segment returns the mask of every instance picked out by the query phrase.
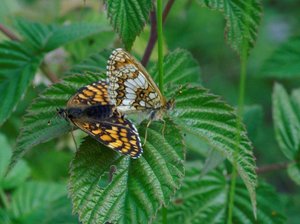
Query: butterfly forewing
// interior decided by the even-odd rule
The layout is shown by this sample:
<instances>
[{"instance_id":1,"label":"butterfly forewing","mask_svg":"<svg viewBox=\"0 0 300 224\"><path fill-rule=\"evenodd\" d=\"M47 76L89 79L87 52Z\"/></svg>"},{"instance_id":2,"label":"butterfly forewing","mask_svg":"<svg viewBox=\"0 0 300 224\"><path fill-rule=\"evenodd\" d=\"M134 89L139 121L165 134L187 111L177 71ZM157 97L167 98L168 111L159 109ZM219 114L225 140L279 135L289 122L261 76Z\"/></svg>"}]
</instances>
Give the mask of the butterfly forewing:
<instances>
[{"instance_id":1,"label":"butterfly forewing","mask_svg":"<svg viewBox=\"0 0 300 224\"><path fill-rule=\"evenodd\" d=\"M108 61L107 70L108 81L109 83L108 90L110 98L113 104L115 104L120 111L126 113L134 112L139 111L149 111L164 107L166 104L165 98L163 97L158 88L144 68L137 60L124 50L119 48L113 51Z\"/></svg>"},{"instance_id":2,"label":"butterfly forewing","mask_svg":"<svg viewBox=\"0 0 300 224\"><path fill-rule=\"evenodd\" d=\"M99 81L83 87L79 89L75 95L70 98L67 104L67 107L81 106L98 105L106 105L111 104L109 96L107 90L107 83L104 81Z\"/></svg>"}]
</instances>

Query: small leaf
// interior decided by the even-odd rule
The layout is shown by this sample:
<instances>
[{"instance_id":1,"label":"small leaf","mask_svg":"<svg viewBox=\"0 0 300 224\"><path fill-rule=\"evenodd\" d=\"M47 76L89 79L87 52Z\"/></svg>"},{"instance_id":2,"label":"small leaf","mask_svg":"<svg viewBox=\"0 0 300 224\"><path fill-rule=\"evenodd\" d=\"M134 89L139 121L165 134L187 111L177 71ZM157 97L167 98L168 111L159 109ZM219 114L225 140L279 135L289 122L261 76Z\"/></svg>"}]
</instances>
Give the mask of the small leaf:
<instances>
[{"instance_id":1,"label":"small leaf","mask_svg":"<svg viewBox=\"0 0 300 224\"><path fill-rule=\"evenodd\" d=\"M285 79L298 78L300 77L300 36L294 37L285 42L278 47L270 57L264 63L262 67L261 74L262 77L269 77Z\"/></svg>"},{"instance_id":2,"label":"small leaf","mask_svg":"<svg viewBox=\"0 0 300 224\"><path fill-rule=\"evenodd\" d=\"M255 42L257 38L258 29L262 13L261 1L257 0L246 1L238 0L233 0L229 1L223 0L197 0L200 6L210 8L210 9L220 11L223 15L226 21L225 34L228 43L235 51L241 55L242 50L245 43L247 43L249 51L253 47Z\"/></svg>"},{"instance_id":3,"label":"small leaf","mask_svg":"<svg viewBox=\"0 0 300 224\"><path fill-rule=\"evenodd\" d=\"M164 71L164 82L169 88L171 92L177 89L172 88L174 84L180 85L184 85L188 83L200 84L201 80L201 73L199 65L197 61L193 57L191 53L185 50L181 49L176 49L164 57L164 61L163 65ZM158 72L156 64L149 70L154 80L158 83ZM169 91L167 95L171 95Z\"/></svg>"},{"instance_id":4,"label":"small leaf","mask_svg":"<svg viewBox=\"0 0 300 224\"><path fill-rule=\"evenodd\" d=\"M237 145L236 136L238 131L237 128L237 117L233 108L223 102L217 97L209 93L206 89L194 87L195 88L183 88L179 93L175 103L175 109L170 113L176 124L179 125L181 130L188 133L192 133L205 142L213 149L217 150L233 164L234 158L234 154L238 154L236 161L238 171L249 191L254 211L256 206L255 193L256 178L257 178L255 171L255 163L253 155L251 143L247 137L244 127L243 126L240 135L240 144Z\"/></svg>"},{"instance_id":5,"label":"small leaf","mask_svg":"<svg viewBox=\"0 0 300 224\"><path fill-rule=\"evenodd\" d=\"M66 186L62 184L58 184L49 182L28 182L22 186L16 191L13 194L10 208L8 209L11 215L13 220L18 223L58 223L54 221L58 221L61 217L65 218L60 220L60 223L68 223L75 222L76 218L71 216L71 208L70 203L67 199L67 195Z\"/></svg>"},{"instance_id":6,"label":"small leaf","mask_svg":"<svg viewBox=\"0 0 300 224\"><path fill-rule=\"evenodd\" d=\"M12 42L4 42L0 44L0 96L1 100L0 111L0 126L7 119L16 106L19 101L24 95L33 78L41 60L40 56L36 56L34 52L24 44Z\"/></svg>"},{"instance_id":7,"label":"small leaf","mask_svg":"<svg viewBox=\"0 0 300 224\"><path fill-rule=\"evenodd\" d=\"M291 164L288 167L287 171L289 176L296 184L300 185L300 169L299 165L298 165L295 163Z\"/></svg>"},{"instance_id":8,"label":"small leaf","mask_svg":"<svg viewBox=\"0 0 300 224\"><path fill-rule=\"evenodd\" d=\"M278 84L275 84L273 94L273 117L275 133L277 141L282 151L288 159L292 160L296 159L299 152L300 144L300 124L298 116L299 111L298 110L300 106L296 107L297 103L296 100L300 97L294 96L292 102L282 85Z\"/></svg>"},{"instance_id":9,"label":"small leaf","mask_svg":"<svg viewBox=\"0 0 300 224\"><path fill-rule=\"evenodd\" d=\"M69 185L69 189L73 204L73 208L75 212L79 213L80 220L84 223L94 223L95 220L100 223L110 222L117 223L146 223L153 219L157 211L162 205L166 205L179 187L183 176L183 171L184 147L180 133L174 124L167 119L164 134L161 133L163 125L157 122L152 122L148 130L147 142L144 146L144 152L141 158L134 160L127 156L122 156L89 138L81 145L71 166L71 176ZM108 173L113 165L116 170L111 181ZM145 122L139 130L139 133L142 138L145 134Z\"/></svg>"},{"instance_id":10,"label":"small leaf","mask_svg":"<svg viewBox=\"0 0 300 224\"><path fill-rule=\"evenodd\" d=\"M119 34L125 46L125 49L130 50L135 39L137 35L139 35L143 28L145 24L148 20L150 11L152 7L152 1L146 0L138 0L140 1L132 0L121 0L117 1L113 0L106 0L107 7L108 17L111 23L114 28Z\"/></svg>"}]
</instances>

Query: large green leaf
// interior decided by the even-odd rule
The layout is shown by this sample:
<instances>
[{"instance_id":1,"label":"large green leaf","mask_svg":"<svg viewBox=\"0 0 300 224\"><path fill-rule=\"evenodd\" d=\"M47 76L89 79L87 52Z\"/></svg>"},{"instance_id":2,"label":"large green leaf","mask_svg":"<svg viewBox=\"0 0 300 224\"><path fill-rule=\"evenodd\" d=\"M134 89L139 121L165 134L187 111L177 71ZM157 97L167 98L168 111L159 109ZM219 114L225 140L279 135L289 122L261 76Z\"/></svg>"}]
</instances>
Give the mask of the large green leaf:
<instances>
[{"instance_id":1,"label":"large green leaf","mask_svg":"<svg viewBox=\"0 0 300 224\"><path fill-rule=\"evenodd\" d=\"M29 47L20 43L8 42L0 43L0 96L1 100L0 111L0 126L8 118L10 114L16 106L18 102L24 95L35 74L36 70L40 64L41 58L34 53Z\"/></svg>"},{"instance_id":2,"label":"large green leaf","mask_svg":"<svg viewBox=\"0 0 300 224\"><path fill-rule=\"evenodd\" d=\"M265 62L262 67L261 74L261 76L265 77L288 78L299 78L300 76L300 38L299 36L290 39L279 46L273 53Z\"/></svg>"},{"instance_id":3,"label":"large green leaf","mask_svg":"<svg viewBox=\"0 0 300 224\"><path fill-rule=\"evenodd\" d=\"M166 205L179 187L184 173L183 165L184 153L184 147L181 135L176 126L167 119L164 133L162 134L163 125L157 122L153 122L148 129L147 143L143 146L144 152L141 158L134 160L127 156L121 156L117 153L107 148L93 140L88 139L81 145L71 166L70 193L73 203L73 210L79 214L80 220L84 223L95 223L95 220L100 223L104 223L107 221L115 223L146 223L153 219L157 211L162 205ZM139 133L142 139L145 134L145 122L139 129ZM113 166L115 171L111 182L109 182L109 171Z\"/></svg>"},{"instance_id":4,"label":"large green leaf","mask_svg":"<svg viewBox=\"0 0 300 224\"><path fill-rule=\"evenodd\" d=\"M140 1L132 0L117 0L119 1L111 0L106 1L107 6L108 16L113 27L119 34L122 39L126 49L129 50L131 47L137 35L139 35L149 17L149 14L152 7L152 1L146 0L138 0Z\"/></svg>"},{"instance_id":5,"label":"large green leaf","mask_svg":"<svg viewBox=\"0 0 300 224\"><path fill-rule=\"evenodd\" d=\"M199 65L197 61L193 57L191 53L186 50L180 49L176 49L165 56L163 65L164 71L164 82L167 86L169 91L166 93L168 96L172 95L171 92L175 92L173 91L177 89L172 87L176 84L177 85L184 85L188 83L196 84L200 84L201 80L201 73ZM156 64L149 70L153 78L158 84L158 70Z\"/></svg>"},{"instance_id":6,"label":"large green leaf","mask_svg":"<svg viewBox=\"0 0 300 224\"><path fill-rule=\"evenodd\" d=\"M241 54L244 44L247 44L249 50L253 47L255 42L257 38L258 29L262 12L260 0L252 0L248 1L240 0L229 0L231 1L223 0L196 0L202 7L207 7L213 10L220 11L223 15L226 21L225 33L227 41L232 48L240 54Z\"/></svg>"},{"instance_id":7,"label":"large green leaf","mask_svg":"<svg viewBox=\"0 0 300 224\"><path fill-rule=\"evenodd\" d=\"M66 25L44 25L44 24L28 22L20 19L16 25L17 29L25 38L25 40L29 42L33 46L40 51L47 52L66 44L74 41L83 39L90 36L111 30L108 26L104 25L100 25L88 23L78 23Z\"/></svg>"},{"instance_id":8,"label":"large green leaf","mask_svg":"<svg viewBox=\"0 0 300 224\"><path fill-rule=\"evenodd\" d=\"M76 223L76 217L72 216L71 208L71 204L67 197L67 193L65 184L59 184L48 182L28 182L22 186L16 191L12 194L12 198L10 206L8 210L12 220L14 220L14 223L54 223Z\"/></svg>"},{"instance_id":9,"label":"large green leaf","mask_svg":"<svg viewBox=\"0 0 300 224\"><path fill-rule=\"evenodd\" d=\"M255 163L253 155L251 143L247 137L243 126L240 132L240 141L238 144L236 136L238 132L237 127L237 117L233 108L223 102L217 97L211 94L205 89L198 87L193 87L191 88L183 88L178 95L175 102L176 105L174 110L170 113L175 123L179 125L181 129L185 132L194 134L203 141L207 143L211 148L219 151L226 158L233 163L234 159L234 154L237 154L236 163L238 171L248 189L254 210L256 205L255 194L256 177L255 168Z\"/></svg>"},{"instance_id":10,"label":"large green leaf","mask_svg":"<svg viewBox=\"0 0 300 224\"><path fill-rule=\"evenodd\" d=\"M76 75L65 79L62 83L58 83L53 85L45 91L42 95L38 97L28 110L27 114L24 117L23 125L17 140L17 144L11 161L10 167L12 167L19 158L23 156L26 152L28 150L34 146L60 136L65 133L71 130L71 126L64 119L60 119L57 115L56 109L65 107L68 100L71 96L75 94L77 90L83 86L99 80L104 77L103 75L94 73L92 74ZM48 125L49 120L50 124Z\"/></svg>"},{"instance_id":11,"label":"large green leaf","mask_svg":"<svg viewBox=\"0 0 300 224\"><path fill-rule=\"evenodd\" d=\"M281 84L275 84L273 94L273 118L276 138L281 150L285 155L288 159L292 160L296 159L299 155L300 143L300 116L299 114L300 110L299 90L296 92L299 94L295 94L290 98L285 90Z\"/></svg>"},{"instance_id":12,"label":"large green leaf","mask_svg":"<svg viewBox=\"0 0 300 224\"><path fill-rule=\"evenodd\" d=\"M179 223L183 224L194 223L194 224L201 223L210 224L226 223L226 208L228 201L227 196L230 182L226 181L226 177L221 170L216 170L202 177L201 176L199 170L199 162L186 163L186 175L181 188L177 193L167 211L167 219L168 223ZM258 209L257 220L253 217L252 209L247 190L241 182L239 181L236 187L235 204L233 211L233 223L247 223L274 224L285 223L285 219L282 213L283 208L275 191L269 185L262 183L259 184L257 191ZM161 217L160 216L157 223L161 223L160 221Z\"/></svg>"}]
</instances>

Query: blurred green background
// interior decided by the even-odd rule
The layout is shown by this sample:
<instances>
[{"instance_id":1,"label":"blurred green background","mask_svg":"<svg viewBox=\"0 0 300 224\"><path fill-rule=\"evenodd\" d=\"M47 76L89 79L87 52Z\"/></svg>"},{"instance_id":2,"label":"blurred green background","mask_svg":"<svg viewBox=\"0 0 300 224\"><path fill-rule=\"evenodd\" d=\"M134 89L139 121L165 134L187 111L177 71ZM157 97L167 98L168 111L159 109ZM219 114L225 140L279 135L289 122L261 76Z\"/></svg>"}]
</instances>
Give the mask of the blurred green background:
<instances>
[{"instance_id":1,"label":"blurred green background","mask_svg":"<svg viewBox=\"0 0 300 224\"><path fill-rule=\"evenodd\" d=\"M288 91L299 86L300 79L276 79L264 76L261 71L264 63L272 54L277 47L295 35L299 35L300 27L300 1L294 0L264 0L263 5L263 13L256 46L251 50L248 66L248 74L246 88L246 113L245 118L250 137L254 146L254 153L258 167L274 163L284 162L286 160L279 148L275 139L272 120L272 110L271 101L273 85L276 81L282 83ZM201 67L203 87L210 89L212 93L219 95L228 103L235 106L238 100L238 90L240 67L239 57L226 43L224 39L224 30L225 22L223 17L220 13L202 8L193 0L177 0L171 10L164 27L165 45L165 50L173 50L177 48L183 48L189 50L198 61ZM102 2L94 0L62 0L1 0L0 15L0 22L10 28L16 19L26 19L32 21L44 23L69 23L75 21L91 21L99 23L108 23ZM65 183L68 176L68 168L74 154L74 144L69 134L59 139L37 146L24 157L31 174L26 177L33 181L49 181L59 183ZM116 37L114 42L110 41L117 36L112 32L107 32L79 42L70 44L49 54L46 59L52 70L60 77L74 64L91 54L105 48L120 46L120 42ZM1 133L6 140L1 142L0 148L7 147L14 147L18 135L21 131L22 116L31 102L50 82L43 76L39 74L10 119L1 128ZM259 175L259 177L265 179L276 188L286 206L289 223L300 223L300 218L295 215L300 209L300 193L299 188L287 175L285 170L280 170ZM133 46L133 53L141 58L148 40L150 29L148 25ZM0 41L7 39L4 35L0 33ZM155 52L152 56L152 60L156 59Z\"/></svg>"}]
</instances>

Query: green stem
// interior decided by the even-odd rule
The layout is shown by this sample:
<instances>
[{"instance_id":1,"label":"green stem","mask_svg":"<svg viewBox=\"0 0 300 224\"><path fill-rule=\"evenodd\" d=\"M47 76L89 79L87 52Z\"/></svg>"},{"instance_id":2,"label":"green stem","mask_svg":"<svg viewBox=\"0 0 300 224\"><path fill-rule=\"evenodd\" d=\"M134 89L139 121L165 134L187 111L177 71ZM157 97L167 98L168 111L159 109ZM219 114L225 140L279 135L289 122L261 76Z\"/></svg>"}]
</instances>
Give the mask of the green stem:
<instances>
[{"instance_id":1,"label":"green stem","mask_svg":"<svg viewBox=\"0 0 300 224\"><path fill-rule=\"evenodd\" d=\"M163 27L163 13L162 15L163 7L162 0L157 0L157 25L158 43L158 63L159 81L159 88L163 95L163 76L164 78L163 69Z\"/></svg>"},{"instance_id":2,"label":"green stem","mask_svg":"<svg viewBox=\"0 0 300 224\"><path fill-rule=\"evenodd\" d=\"M162 208L162 222L163 224L167 224L167 209L164 205Z\"/></svg>"},{"instance_id":3,"label":"green stem","mask_svg":"<svg viewBox=\"0 0 300 224\"><path fill-rule=\"evenodd\" d=\"M9 207L9 203L7 199L6 195L3 190L3 189L0 188L0 196L1 200L3 203L4 208L8 209L7 208Z\"/></svg>"},{"instance_id":4,"label":"green stem","mask_svg":"<svg viewBox=\"0 0 300 224\"><path fill-rule=\"evenodd\" d=\"M233 168L231 178L229 197L228 214L227 218L227 222L228 224L232 224L233 211L234 205L234 198L236 185L237 173L237 164L238 150L240 143L241 138L242 120L244 109L245 86L246 82L247 70L248 48L248 44L247 41L244 41L243 46L241 58L240 82L239 85L239 95L237 116L237 122L236 127L237 125L236 146L234 151L233 160Z\"/></svg>"}]
</instances>

